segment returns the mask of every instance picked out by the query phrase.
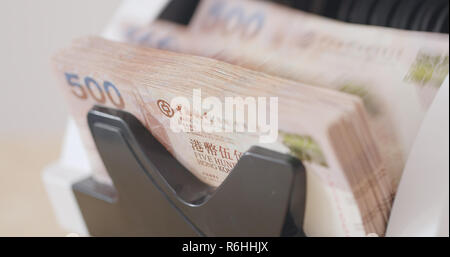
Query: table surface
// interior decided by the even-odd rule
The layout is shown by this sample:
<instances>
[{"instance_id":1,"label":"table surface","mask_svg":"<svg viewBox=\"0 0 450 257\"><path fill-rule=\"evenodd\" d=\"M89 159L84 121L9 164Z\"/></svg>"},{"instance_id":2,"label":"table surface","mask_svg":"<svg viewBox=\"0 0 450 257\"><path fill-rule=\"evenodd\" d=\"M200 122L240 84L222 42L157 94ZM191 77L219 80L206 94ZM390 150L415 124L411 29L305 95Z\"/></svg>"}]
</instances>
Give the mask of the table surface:
<instances>
[{"instance_id":1,"label":"table surface","mask_svg":"<svg viewBox=\"0 0 450 257\"><path fill-rule=\"evenodd\" d=\"M47 165L58 158L61 147L61 140L54 138L33 138L29 139L17 138L0 139L0 236L65 236L69 233L65 231L57 224L56 218L51 206L41 178L42 169Z\"/></svg>"}]
</instances>

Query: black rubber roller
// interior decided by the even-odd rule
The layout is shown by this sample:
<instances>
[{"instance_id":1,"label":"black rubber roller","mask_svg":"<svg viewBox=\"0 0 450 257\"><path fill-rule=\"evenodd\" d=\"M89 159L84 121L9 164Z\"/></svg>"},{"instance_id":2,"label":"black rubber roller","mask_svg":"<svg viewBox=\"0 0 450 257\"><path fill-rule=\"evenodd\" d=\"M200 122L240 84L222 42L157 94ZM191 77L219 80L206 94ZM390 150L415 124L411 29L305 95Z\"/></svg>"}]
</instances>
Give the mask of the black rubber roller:
<instances>
[{"instance_id":1,"label":"black rubber roller","mask_svg":"<svg viewBox=\"0 0 450 257\"><path fill-rule=\"evenodd\" d=\"M371 25L382 26L387 26L389 25L389 21L392 15L395 11L398 4L399 4L400 0L379 0L376 5L370 19L370 23Z\"/></svg>"},{"instance_id":2,"label":"black rubber roller","mask_svg":"<svg viewBox=\"0 0 450 257\"><path fill-rule=\"evenodd\" d=\"M343 0L339 9L337 18L342 21L349 21L349 17L352 9L352 7L355 1L359 1L357 0Z\"/></svg>"},{"instance_id":3,"label":"black rubber roller","mask_svg":"<svg viewBox=\"0 0 450 257\"><path fill-rule=\"evenodd\" d=\"M342 3L342 0L327 0L323 14L323 15L327 17L337 19L339 9Z\"/></svg>"},{"instance_id":4,"label":"black rubber roller","mask_svg":"<svg viewBox=\"0 0 450 257\"><path fill-rule=\"evenodd\" d=\"M313 0L310 8L310 12L316 14L320 15L324 15L324 14L326 7L327 2L329 2L329 0Z\"/></svg>"},{"instance_id":5,"label":"black rubber roller","mask_svg":"<svg viewBox=\"0 0 450 257\"><path fill-rule=\"evenodd\" d=\"M420 30L423 31L433 31L434 27L443 8L444 10L447 4L448 6L448 0L437 0L428 10L425 14L424 18L422 22Z\"/></svg>"},{"instance_id":6,"label":"black rubber roller","mask_svg":"<svg viewBox=\"0 0 450 257\"><path fill-rule=\"evenodd\" d=\"M434 32L449 33L448 32L448 21L449 9L449 5L447 1L447 4L445 8L441 10L439 14L437 15L437 19L432 30ZM445 32L445 26L447 26L447 31Z\"/></svg>"},{"instance_id":7,"label":"black rubber roller","mask_svg":"<svg viewBox=\"0 0 450 257\"><path fill-rule=\"evenodd\" d=\"M353 23L364 24L368 24L371 14L372 13L376 3L377 3L377 0L358 0L357 2L356 0L351 11L349 21Z\"/></svg>"},{"instance_id":8,"label":"black rubber roller","mask_svg":"<svg viewBox=\"0 0 450 257\"><path fill-rule=\"evenodd\" d=\"M441 30L441 33L447 33L448 35L449 31L449 15L448 6L447 8L447 13L445 18L444 19L443 26Z\"/></svg>"},{"instance_id":9,"label":"black rubber roller","mask_svg":"<svg viewBox=\"0 0 450 257\"><path fill-rule=\"evenodd\" d=\"M413 20L419 10L419 9L424 1L422 0L401 0L401 1L397 7L390 21L390 22L389 26L392 27L402 29L408 29L412 20Z\"/></svg>"},{"instance_id":10,"label":"black rubber roller","mask_svg":"<svg viewBox=\"0 0 450 257\"><path fill-rule=\"evenodd\" d=\"M309 11L311 7L312 3L312 0L293 0L291 6L292 7L299 10L305 11Z\"/></svg>"}]
</instances>

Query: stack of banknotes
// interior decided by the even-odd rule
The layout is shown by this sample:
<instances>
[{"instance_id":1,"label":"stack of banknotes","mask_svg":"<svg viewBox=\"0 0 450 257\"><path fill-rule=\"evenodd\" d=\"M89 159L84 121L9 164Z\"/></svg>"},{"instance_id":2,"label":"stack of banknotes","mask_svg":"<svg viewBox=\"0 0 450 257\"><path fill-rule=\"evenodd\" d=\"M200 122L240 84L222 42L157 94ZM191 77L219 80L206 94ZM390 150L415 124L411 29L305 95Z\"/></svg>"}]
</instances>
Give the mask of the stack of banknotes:
<instances>
[{"instance_id":1,"label":"stack of banknotes","mask_svg":"<svg viewBox=\"0 0 450 257\"><path fill-rule=\"evenodd\" d=\"M95 104L125 110L135 115L164 146L189 170L200 180L217 188L232 170L242 155L252 146L257 145L300 158L307 170L307 198L304 228L307 236L365 236L369 234L384 235L389 217L391 207L404 165L421 123L434 96L447 75L449 68L449 34L415 32L343 23L262 1L238 0L203 0L188 27L164 21L157 21L142 27L133 22L133 17L123 22L121 43L94 37L78 39L54 56L53 61L55 73L71 107L90 157L96 179L103 183L112 184L97 152L86 119L88 112ZM242 117L226 116L227 108L218 107L217 101L227 107L227 99L234 99L234 111L244 113Z\"/></svg>"}]
</instances>

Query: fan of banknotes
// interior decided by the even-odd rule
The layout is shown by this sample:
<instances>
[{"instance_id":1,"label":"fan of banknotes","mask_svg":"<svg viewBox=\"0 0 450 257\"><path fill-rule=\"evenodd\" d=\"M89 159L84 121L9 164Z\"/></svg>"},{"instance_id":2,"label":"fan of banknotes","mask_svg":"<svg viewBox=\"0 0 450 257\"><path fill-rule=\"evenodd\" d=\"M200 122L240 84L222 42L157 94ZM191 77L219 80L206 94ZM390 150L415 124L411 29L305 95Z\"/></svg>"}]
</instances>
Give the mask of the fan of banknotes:
<instances>
[{"instance_id":1,"label":"fan of banknotes","mask_svg":"<svg viewBox=\"0 0 450 257\"><path fill-rule=\"evenodd\" d=\"M165 21L157 21L145 26L136 25L131 17L121 25L122 42L114 42L96 37L88 37L75 40L69 47L58 52L53 59L55 73L71 108L90 156L96 179L102 183L111 184L91 136L86 119L88 111L96 104L127 111L137 117L161 143L189 170L202 182L217 187L223 182L244 153L254 145L289 154L301 160L307 169L307 200L304 227L307 236L364 236L370 234L384 235L394 197L408 154L427 109L449 71L449 34L407 31L339 22L267 2L238 0L203 0L199 6L190 24L185 26ZM244 113L241 118L226 115L228 100L233 101L231 112Z\"/></svg>"}]
</instances>

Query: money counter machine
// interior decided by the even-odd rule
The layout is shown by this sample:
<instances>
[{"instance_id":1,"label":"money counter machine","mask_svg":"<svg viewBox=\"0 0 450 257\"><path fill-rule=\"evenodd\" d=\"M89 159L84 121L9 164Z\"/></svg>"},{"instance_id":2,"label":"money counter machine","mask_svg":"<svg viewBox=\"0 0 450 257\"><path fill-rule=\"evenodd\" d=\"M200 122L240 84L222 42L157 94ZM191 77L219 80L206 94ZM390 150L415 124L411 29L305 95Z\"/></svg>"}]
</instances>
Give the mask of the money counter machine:
<instances>
[{"instance_id":1,"label":"money counter machine","mask_svg":"<svg viewBox=\"0 0 450 257\"><path fill-rule=\"evenodd\" d=\"M305 236L302 227L306 196L306 174L301 162L289 156L257 147L251 148L240 160L224 183L214 190L200 182L190 173L130 114L101 107L93 107L87 117L92 135L107 170L114 183L114 187L102 185L92 179L86 152L81 143L79 132L73 120L69 120L60 160L48 166L43 173L43 179L58 220L67 231L82 235L103 236ZM448 236L449 220L449 83L447 77L426 116L408 158L390 216L386 236ZM421 31L448 33L448 1L358 0L280 0L274 2L320 15L347 22ZM131 15L144 25L157 18L187 24L199 2L195 0L181 0L177 1L159 0L140 1L126 0L120 7L102 36L113 41L118 37L116 29L123 16ZM258 183L252 183L254 177L258 177ZM273 191L279 192L273 197Z\"/></svg>"}]
</instances>

